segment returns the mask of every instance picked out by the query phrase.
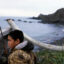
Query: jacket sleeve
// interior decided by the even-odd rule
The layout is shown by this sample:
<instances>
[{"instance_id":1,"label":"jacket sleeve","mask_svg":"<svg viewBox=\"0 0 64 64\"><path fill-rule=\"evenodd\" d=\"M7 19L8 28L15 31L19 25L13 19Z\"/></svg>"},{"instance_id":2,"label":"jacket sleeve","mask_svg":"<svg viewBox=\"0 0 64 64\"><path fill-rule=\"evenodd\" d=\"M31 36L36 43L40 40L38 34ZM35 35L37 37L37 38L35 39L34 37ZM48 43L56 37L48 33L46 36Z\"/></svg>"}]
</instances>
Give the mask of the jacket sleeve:
<instances>
[{"instance_id":1,"label":"jacket sleeve","mask_svg":"<svg viewBox=\"0 0 64 64\"><path fill-rule=\"evenodd\" d=\"M8 64L29 64L30 60L30 55L29 55L25 52L20 50L16 50L18 51L15 51L9 55L8 60Z\"/></svg>"}]
</instances>

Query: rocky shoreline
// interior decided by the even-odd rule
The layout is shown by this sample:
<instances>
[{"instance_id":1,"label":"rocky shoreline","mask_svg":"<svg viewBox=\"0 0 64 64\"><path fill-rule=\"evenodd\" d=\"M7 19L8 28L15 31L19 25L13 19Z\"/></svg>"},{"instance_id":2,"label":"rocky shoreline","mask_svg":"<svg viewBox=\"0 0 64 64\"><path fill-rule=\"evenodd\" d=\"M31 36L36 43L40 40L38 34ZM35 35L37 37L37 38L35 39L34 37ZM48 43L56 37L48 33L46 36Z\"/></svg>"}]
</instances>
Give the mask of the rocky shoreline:
<instances>
[{"instance_id":1,"label":"rocky shoreline","mask_svg":"<svg viewBox=\"0 0 64 64\"><path fill-rule=\"evenodd\" d=\"M64 8L60 8L62 9L58 9L55 13L47 15L41 14L37 17L32 17L32 19L37 19L42 20L42 23L55 23L64 24Z\"/></svg>"}]
</instances>

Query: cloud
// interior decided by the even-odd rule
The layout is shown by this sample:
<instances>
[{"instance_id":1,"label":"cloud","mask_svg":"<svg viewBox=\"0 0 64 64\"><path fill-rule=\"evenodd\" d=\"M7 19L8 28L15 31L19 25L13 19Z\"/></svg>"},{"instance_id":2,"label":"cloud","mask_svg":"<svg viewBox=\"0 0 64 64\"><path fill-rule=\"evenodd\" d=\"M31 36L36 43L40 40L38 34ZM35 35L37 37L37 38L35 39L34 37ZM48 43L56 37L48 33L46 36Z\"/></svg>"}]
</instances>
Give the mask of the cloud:
<instances>
[{"instance_id":1,"label":"cloud","mask_svg":"<svg viewBox=\"0 0 64 64\"><path fill-rule=\"evenodd\" d=\"M38 13L31 11L27 11L14 9L7 9L9 10L5 9L1 9L3 10L0 10L0 16L36 16L34 15L38 16L36 14Z\"/></svg>"},{"instance_id":2,"label":"cloud","mask_svg":"<svg viewBox=\"0 0 64 64\"><path fill-rule=\"evenodd\" d=\"M0 0L0 15L8 15L6 16L10 15L8 16L12 15L11 16L15 15L18 16L16 15L20 16L18 15L23 16L21 15L25 16L23 15L28 16L35 16L39 14L40 13L47 14L55 12L57 9L64 7L64 0Z\"/></svg>"}]
</instances>

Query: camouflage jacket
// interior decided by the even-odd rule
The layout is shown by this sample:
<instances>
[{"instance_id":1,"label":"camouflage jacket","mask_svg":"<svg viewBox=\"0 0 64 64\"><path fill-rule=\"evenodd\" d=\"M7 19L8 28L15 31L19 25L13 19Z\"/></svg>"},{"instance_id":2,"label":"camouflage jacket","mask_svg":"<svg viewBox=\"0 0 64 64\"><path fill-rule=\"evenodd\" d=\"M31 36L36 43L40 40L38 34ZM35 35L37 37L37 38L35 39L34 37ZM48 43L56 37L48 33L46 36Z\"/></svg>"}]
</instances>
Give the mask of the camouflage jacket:
<instances>
[{"instance_id":1,"label":"camouflage jacket","mask_svg":"<svg viewBox=\"0 0 64 64\"><path fill-rule=\"evenodd\" d=\"M20 50L16 49L14 49L12 53L9 55L8 60L8 64L35 64L36 63L36 59L35 55L32 51L28 52L27 52L23 50L18 49Z\"/></svg>"}]
</instances>

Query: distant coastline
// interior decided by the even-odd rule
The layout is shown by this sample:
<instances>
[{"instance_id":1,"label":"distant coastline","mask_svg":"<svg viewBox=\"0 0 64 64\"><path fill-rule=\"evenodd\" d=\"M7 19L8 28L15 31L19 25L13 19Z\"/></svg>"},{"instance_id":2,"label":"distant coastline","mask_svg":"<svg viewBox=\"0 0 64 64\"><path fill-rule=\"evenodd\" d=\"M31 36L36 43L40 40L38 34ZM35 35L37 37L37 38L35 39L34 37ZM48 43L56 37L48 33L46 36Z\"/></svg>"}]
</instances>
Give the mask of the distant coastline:
<instances>
[{"instance_id":1,"label":"distant coastline","mask_svg":"<svg viewBox=\"0 0 64 64\"><path fill-rule=\"evenodd\" d=\"M39 17L32 17L32 19L37 19L42 20L42 23L55 23L64 24L64 8L60 8L62 9L58 9L55 13L47 15L41 14L37 16Z\"/></svg>"}]
</instances>

